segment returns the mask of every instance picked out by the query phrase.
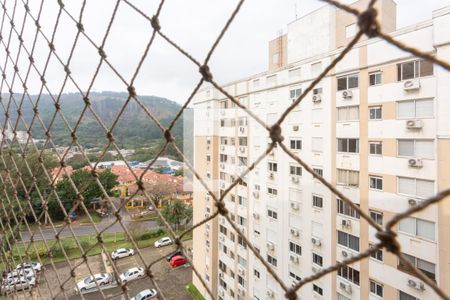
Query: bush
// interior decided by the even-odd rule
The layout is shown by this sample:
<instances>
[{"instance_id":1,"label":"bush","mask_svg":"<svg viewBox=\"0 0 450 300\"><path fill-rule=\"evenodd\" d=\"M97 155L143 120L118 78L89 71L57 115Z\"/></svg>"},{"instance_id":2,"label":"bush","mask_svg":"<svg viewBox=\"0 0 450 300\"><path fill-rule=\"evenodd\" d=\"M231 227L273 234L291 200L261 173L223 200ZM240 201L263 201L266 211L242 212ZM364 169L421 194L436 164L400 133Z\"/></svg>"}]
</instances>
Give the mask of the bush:
<instances>
[{"instance_id":1,"label":"bush","mask_svg":"<svg viewBox=\"0 0 450 300\"><path fill-rule=\"evenodd\" d=\"M162 229L159 229L155 230L151 230L147 231L141 235L140 239L143 240L145 240L153 238L159 237L165 234L165 231Z\"/></svg>"},{"instance_id":2,"label":"bush","mask_svg":"<svg viewBox=\"0 0 450 300\"><path fill-rule=\"evenodd\" d=\"M84 251L88 250L90 248L91 244L88 240L83 239L79 241L79 243L81 247L83 250Z\"/></svg>"}]
</instances>

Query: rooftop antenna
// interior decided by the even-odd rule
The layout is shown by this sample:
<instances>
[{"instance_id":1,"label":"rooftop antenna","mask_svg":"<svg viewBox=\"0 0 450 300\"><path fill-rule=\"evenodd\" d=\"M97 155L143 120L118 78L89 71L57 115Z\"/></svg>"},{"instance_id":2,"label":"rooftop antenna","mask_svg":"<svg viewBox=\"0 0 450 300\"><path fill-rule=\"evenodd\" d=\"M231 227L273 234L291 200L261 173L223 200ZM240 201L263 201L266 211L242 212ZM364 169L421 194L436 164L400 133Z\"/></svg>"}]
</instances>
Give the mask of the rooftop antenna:
<instances>
[{"instance_id":1,"label":"rooftop antenna","mask_svg":"<svg viewBox=\"0 0 450 300\"><path fill-rule=\"evenodd\" d=\"M298 18L297 7L297 3L294 3L294 8L295 16L295 20L299 19Z\"/></svg>"}]
</instances>

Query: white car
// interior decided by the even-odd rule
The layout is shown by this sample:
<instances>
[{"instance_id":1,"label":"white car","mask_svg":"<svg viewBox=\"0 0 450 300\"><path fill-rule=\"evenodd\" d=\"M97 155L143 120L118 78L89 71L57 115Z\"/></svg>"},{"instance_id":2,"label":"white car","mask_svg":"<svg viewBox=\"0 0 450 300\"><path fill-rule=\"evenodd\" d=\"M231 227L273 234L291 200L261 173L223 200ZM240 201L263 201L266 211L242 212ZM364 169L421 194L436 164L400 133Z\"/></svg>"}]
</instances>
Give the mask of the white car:
<instances>
[{"instance_id":1,"label":"white car","mask_svg":"<svg viewBox=\"0 0 450 300\"><path fill-rule=\"evenodd\" d=\"M32 288L36 286L36 281L35 277L28 278L24 277L20 277L20 278L10 280L2 286L2 290L3 294L7 294L12 292L29 288Z\"/></svg>"},{"instance_id":2,"label":"white car","mask_svg":"<svg viewBox=\"0 0 450 300\"><path fill-rule=\"evenodd\" d=\"M127 282L143 277L144 277L145 273L144 274L144 269L140 267L129 268L125 273L120 274L119 278L120 282L124 283Z\"/></svg>"},{"instance_id":3,"label":"white car","mask_svg":"<svg viewBox=\"0 0 450 300\"><path fill-rule=\"evenodd\" d=\"M16 268L16 270L22 270L20 269L29 270L33 269L36 272L41 272L42 268L41 264L37 262L33 262L31 263L26 263L18 264Z\"/></svg>"},{"instance_id":4,"label":"white car","mask_svg":"<svg viewBox=\"0 0 450 300\"><path fill-rule=\"evenodd\" d=\"M111 283L111 279L112 279L110 275L106 273L98 273L100 274L95 274L92 276L87 277L77 283L77 287L75 289L76 292L80 291L82 293L90 289L97 289L96 281L99 286L103 286L107 284Z\"/></svg>"},{"instance_id":5,"label":"white car","mask_svg":"<svg viewBox=\"0 0 450 300\"><path fill-rule=\"evenodd\" d=\"M15 281L21 278L24 278L30 280L35 277L34 271L30 269L23 269L19 270L16 270L8 273L6 279L7 283Z\"/></svg>"},{"instance_id":6,"label":"white car","mask_svg":"<svg viewBox=\"0 0 450 300\"><path fill-rule=\"evenodd\" d=\"M130 299L131 300L141 300L156 299L157 293L158 292L154 289L147 289L140 292Z\"/></svg>"},{"instance_id":7,"label":"white car","mask_svg":"<svg viewBox=\"0 0 450 300\"><path fill-rule=\"evenodd\" d=\"M113 260L117 259L134 255L135 253L136 252L132 249L120 248L112 252L111 256Z\"/></svg>"},{"instance_id":8,"label":"white car","mask_svg":"<svg viewBox=\"0 0 450 300\"><path fill-rule=\"evenodd\" d=\"M154 247L158 248L161 247L169 245L173 243L170 237L164 237L158 240L154 243Z\"/></svg>"}]
</instances>

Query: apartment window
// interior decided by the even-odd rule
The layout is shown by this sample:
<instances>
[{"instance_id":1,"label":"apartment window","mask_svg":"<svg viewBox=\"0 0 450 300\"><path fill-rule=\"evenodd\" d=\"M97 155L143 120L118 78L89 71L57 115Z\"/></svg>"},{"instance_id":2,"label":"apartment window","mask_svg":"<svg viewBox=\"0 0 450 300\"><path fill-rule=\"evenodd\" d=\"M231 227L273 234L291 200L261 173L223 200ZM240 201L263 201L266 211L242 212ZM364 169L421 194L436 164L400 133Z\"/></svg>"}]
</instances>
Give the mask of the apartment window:
<instances>
[{"instance_id":1,"label":"apartment window","mask_svg":"<svg viewBox=\"0 0 450 300\"><path fill-rule=\"evenodd\" d=\"M398 193L422 198L427 198L434 195L434 181L412 178L402 177L398 177Z\"/></svg>"},{"instance_id":2,"label":"apartment window","mask_svg":"<svg viewBox=\"0 0 450 300\"><path fill-rule=\"evenodd\" d=\"M313 171L318 174L318 175L323 176L323 169L319 168L313 168Z\"/></svg>"},{"instance_id":3,"label":"apartment window","mask_svg":"<svg viewBox=\"0 0 450 300\"><path fill-rule=\"evenodd\" d=\"M277 163L271 162L269 162L268 165L268 171L271 172L277 172Z\"/></svg>"},{"instance_id":4,"label":"apartment window","mask_svg":"<svg viewBox=\"0 0 450 300\"><path fill-rule=\"evenodd\" d=\"M206 161L209 162L211 162L211 156L209 155L206 156Z\"/></svg>"},{"instance_id":5,"label":"apartment window","mask_svg":"<svg viewBox=\"0 0 450 300\"><path fill-rule=\"evenodd\" d=\"M372 141L370 142L369 143L369 154L374 155L382 155L382 142L378 141Z\"/></svg>"},{"instance_id":6,"label":"apartment window","mask_svg":"<svg viewBox=\"0 0 450 300\"><path fill-rule=\"evenodd\" d=\"M371 106L373 107L369 107L369 119L372 120L381 120L382 118L382 107L380 106Z\"/></svg>"},{"instance_id":7,"label":"apartment window","mask_svg":"<svg viewBox=\"0 0 450 300\"><path fill-rule=\"evenodd\" d=\"M359 171L348 170L342 169L337 169L337 183L340 184L348 186L358 187L359 185Z\"/></svg>"},{"instance_id":8,"label":"apartment window","mask_svg":"<svg viewBox=\"0 0 450 300\"><path fill-rule=\"evenodd\" d=\"M219 282L220 286L224 289L226 290L227 289L227 285L225 281L221 278L220 277Z\"/></svg>"},{"instance_id":9,"label":"apartment window","mask_svg":"<svg viewBox=\"0 0 450 300\"><path fill-rule=\"evenodd\" d=\"M266 83L268 87L272 87L276 85L277 83L277 75L275 74L273 75L267 76L266 79Z\"/></svg>"},{"instance_id":10,"label":"apartment window","mask_svg":"<svg viewBox=\"0 0 450 300\"><path fill-rule=\"evenodd\" d=\"M343 215L358 219L360 218L359 212L353 208L341 199L337 199L337 213ZM357 205L359 208L359 204L354 204Z\"/></svg>"},{"instance_id":11,"label":"apartment window","mask_svg":"<svg viewBox=\"0 0 450 300\"><path fill-rule=\"evenodd\" d=\"M313 195L312 198L313 207L322 208L323 208L323 198L319 196L315 195Z\"/></svg>"},{"instance_id":12,"label":"apartment window","mask_svg":"<svg viewBox=\"0 0 450 300\"><path fill-rule=\"evenodd\" d=\"M225 263L223 263L220 259L219 261L219 268L222 272L226 272L227 268Z\"/></svg>"},{"instance_id":13,"label":"apartment window","mask_svg":"<svg viewBox=\"0 0 450 300\"><path fill-rule=\"evenodd\" d=\"M298 99L296 98L300 97L301 93L302 93L302 89L300 88L295 88L290 90L290 99Z\"/></svg>"},{"instance_id":14,"label":"apartment window","mask_svg":"<svg viewBox=\"0 0 450 300\"><path fill-rule=\"evenodd\" d=\"M345 106L343 107L338 107L337 110L337 118L338 122L354 121L358 121L359 119L359 106Z\"/></svg>"},{"instance_id":15,"label":"apartment window","mask_svg":"<svg viewBox=\"0 0 450 300\"><path fill-rule=\"evenodd\" d=\"M360 282L360 275L359 271L348 266L344 266L338 269L338 276L347 280L359 286Z\"/></svg>"},{"instance_id":16,"label":"apartment window","mask_svg":"<svg viewBox=\"0 0 450 300\"><path fill-rule=\"evenodd\" d=\"M349 248L356 251L359 251L359 237L354 236L352 235L338 230L337 232L338 234L338 244L345 247Z\"/></svg>"},{"instance_id":17,"label":"apartment window","mask_svg":"<svg viewBox=\"0 0 450 300\"><path fill-rule=\"evenodd\" d=\"M239 166L247 166L247 158L245 157L238 157Z\"/></svg>"},{"instance_id":18,"label":"apartment window","mask_svg":"<svg viewBox=\"0 0 450 300\"><path fill-rule=\"evenodd\" d=\"M238 224L242 226L246 226L247 222L247 219L241 216L238 216Z\"/></svg>"},{"instance_id":19,"label":"apartment window","mask_svg":"<svg viewBox=\"0 0 450 300\"><path fill-rule=\"evenodd\" d=\"M254 269L254 277L258 278L259 280L260 276L260 272L258 270Z\"/></svg>"},{"instance_id":20,"label":"apartment window","mask_svg":"<svg viewBox=\"0 0 450 300\"><path fill-rule=\"evenodd\" d=\"M434 280L436 279L436 270L435 272L436 267L435 264L429 262L413 256L405 253L402 253L403 255L413 266L421 271L431 279ZM413 274L411 269L405 264L402 261L398 260L398 264L397 268L402 271Z\"/></svg>"},{"instance_id":21,"label":"apartment window","mask_svg":"<svg viewBox=\"0 0 450 300\"><path fill-rule=\"evenodd\" d=\"M238 196L238 204L243 206L247 206L248 202L247 204L247 198L240 196Z\"/></svg>"},{"instance_id":22,"label":"apartment window","mask_svg":"<svg viewBox=\"0 0 450 300\"><path fill-rule=\"evenodd\" d=\"M411 61L398 64L397 63L398 81L433 75L433 63L426 60L414 60L416 61Z\"/></svg>"},{"instance_id":23,"label":"apartment window","mask_svg":"<svg viewBox=\"0 0 450 300\"><path fill-rule=\"evenodd\" d=\"M356 23L352 23L354 24L351 24L345 27L345 34L346 38L350 38L356 35L356 30L357 28Z\"/></svg>"},{"instance_id":24,"label":"apartment window","mask_svg":"<svg viewBox=\"0 0 450 300\"><path fill-rule=\"evenodd\" d=\"M419 300L419 299L404 292L399 290L398 293L399 291L399 300Z\"/></svg>"},{"instance_id":25,"label":"apartment window","mask_svg":"<svg viewBox=\"0 0 450 300\"><path fill-rule=\"evenodd\" d=\"M244 278L239 275L238 276L238 283L243 287L245 287L245 282Z\"/></svg>"},{"instance_id":26,"label":"apartment window","mask_svg":"<svg viewBox=\"0 0 450 300\"><path fill-rule=\"evenodd\" d=\"M315 284L313 284L313 291L318 294L321 295L323 295L323 289Z\"/></svg>"},{"instance_id":27,"label":"apartment window","mask_svg":"<svg viewBox=\"0 0 450 300\"><path fill-rule=\"evenodd\" d=\"M301 176L302 174L302 168L299 166L292 166L291 164L290 169L290 175L297 176Z\"/></svg>"},{"instance_id":28,"label":"apartment window","mask_svg":"<svg viewBox=\"0 0 450 300\"><path fill-rule=\"evenodd\" d=\"M375 295L381 297L383 297L383 285L373 280L370 280L370 292Z\"/></svg>"},{"instance_id":29,"label":"apartment window","mask_svg":"<svg viewBox=\"0 0 450 300\"><path fill-rule=\"evenodd\" d=\"M268 194L275 196L277 195L277 189L269 187L267 189Z\"/></svg>"},{"instance_id":30,"label":"apartment window","mask_svg":"<svg viewBox=\"0 0 450 300\"><path fill-rule=\"evenodd\" d=\"M319 87L320 88L314 88L313 91L313 95L318 95L323 93L323 88Z\"/></svg>"},{"instance_id":31,"label":"apartment window","mask_svg":"<svg viewBox=\"0 0 450 300\"><path fill-rule=\"evenodd\" d=\"M230 138L231 145L234 146L235 144L235 138Z\"/></svg>"},{"instance_id":32,"label":"apartment window","mask_svg":"<svg viewBox=\"0 0 450 300\"><path fill-rule=\"evenodd\" d=\"M239 145L242 146L247 146L247 137L239 137Z\"/></svg>"},{"instance_id":33,"label":"apartment window","mask_svg":"<svg viewBox=\"0 0 450 300\"><path fill-rule=\"evenodd\" d=\"M382 262L383 260L383 251L380 249L378 249L378 250L372 253L371 254L370 256L375 259ZM373 245L369 245L369 247L373 248Z\"/></svg>"},{"instance_id":34,"label":"apartment window","mask_svg":"<svg viewBox=\"0 0 450 300\"><path fill-rule=\"evenodd\" d=\"M228 139L225 137L221 137L220 140L221 145L227 145Z\"/></svg>"},{"instance_id":35,"label":"apartment window","mask_svg":"<svg viewBox=\"0 0 450 300\"><path fill-rule=\"evenodd\" d=\"M268 217L269 217L275 220L278 219L277 213L276 211L271 209L267 209L267 213Z\"/></svg>"},{"instance_id":36,"label":"apartment window","mask_svg":"<svg viewBox=\"0 0 450 300\"><path fill-rule=\"evenodd\" d=\"M235 298L235 294L233 290L230 289L230 297L234 299Z\"/></svg>"},{"instance_id":37,"label":"apartment window","mask_svg":"<svg viewBox=\"0 0 450 300\"><path fill-rule=\"evenodd\" d=\"M301 277L294 273L295 272L289 271L289 277L294 280L298 282L299 281L301 281Z\"/></svg>"},{"instance_id":38,"label":"apartment window","mask_svg":"<svg viewBox=\"0 0 450 300\"><path fill-rule=\"evenodd\" d=\"M227 228L222 225L220 225L219 228L220 232L225 235L227 235Z\"/></svg>"},{"instance_id":39,"label":"apartment window","mask_svg":"<svg viewBox=\"0 0 450 300\"><path fill-rule=\"evenodd\" d=\"M272 266L277 267L277 259L269 255L267 255L267 259L268 263L270 263Z\"/></svg>"},{"instance_id":40,"label":"apartment window","mask_svg":"<svg viewBox=\"0 0 450 300\"><path fill-rule=\"evenodd\" d=\"M370 189L383 190L383 179L382 177L374 176L369 176L369 185Z\"/></svg>"},{"instance_id":41,"label":"apartment window","mask_svg":"<svg viewBox=\"0 0 450 300\"><path fill-rule=\"evenodd\" d=\"M295 150L301 150L302 148L302 140L300 139L291 139L290 142L290 149Z\"/></svg>"},{"instance_id":42,"label":"apartment window","mask_svg":"<svg viewBox=\"0 0 450 300\"><path fill-rule=\"evenodd\" d=\"M337 80L337 89L338 91L350 89L354 88L358 88L359 74L357 73L353 73L355 74L351 74L341 77L340 76Z\"/></svg>"},{"instance_id":43,"label":"apartment window","mask_svg":"<svg viewBox=\"0 0 450 300\"><path fill-rule=\"evenodd\" d=\"M222 163L226 163L228 159L228 156L224 154L220 154L220 162Z\"/></svg>"},{"instance_id":44,"label":"apartment window","mask_svg":"<svg viewBox=\"0 0 450 300\"><path fill-rule=\"evenodd\" d=\"M248 125L247 121L247 117L239 117L238 122L240 127L241 126L246 126Z\"/></svg>"},{"instance_id":45,"label":"apartment window","mask_svg":"<svg viewBox=\"0 0 450 300\"><path fill-rule=\"evenodd\" d=\"M322 71L322 63L320 62L315 63L311 64L311 76L313 77L317 77Z\"/></svg>"},{"instance_id":46,"label":"apartment window","mask_svg":"<svg viewBox=\"0 0 450 300\"><path fill-rule=\"evenodd\" d=\"M382 73L380 72L374 72L369 74L369 85L371 86L380 85L382 82Z\"/></svg>"},{"instance_id":47,"label":"apartment window","mask_svg":"<svg viewBox=\"0 0 450 300\"><path fill-rule=\"evenodd\" d=\"M374 211L370 210L370 216L373 221L379 225L383 226L383 213L381 212Z\"/></svg>"},{"instance_id":48,"label":"apartment window","mask_svg":"<svg viewBox=\"0 0 450 300\"><path fill-rule=\"evenodd\" d=\"M220 108L224 109L228 108L228 102L226 99L225 101L221 101L219 105L220 105Z\"/></svg>"},{"instance_id":49,"label":"apartment window","mask_svg":"<svg viewBox=\"0 0 450 300\"><path fill-rule=\"evenodd\" d=\"M419 237L435 241L435 223L428 221L412 217L407 217L409 218L404 219L399 223L398 228L399 232L403 232Z\"/></svg>"},{"instance_id":50,"label":"apartment window","mask_svg":"<svg viewBox=\"0 0 450 300\"><path fill-rule=\"evenodd\" d=\"M319 266L323 266L323 258L322 256L315 253L312 254L312 259L313 263Z\"/></svg>"},{"instance_id":51,"label":"apartment window","mask_svg":"<svg viewBox=\"0 0 450 300\"><path fill-rule=\"evenodd\" d=\"M290 252L294 253L301 256L302 252L301 246L293 242L289 242L289 246Z\"/></svg>"},{"instance_id":52,"label":"apartment window","mask_svg":"<svg viewBox=\"0 0 450 300\"><path fill-rule=\"evenodd\" d=\"M247 266L247 260L242 257L239 254L238 256L238 264L244 268L248 267Z\"/></svg>"},{"instance_id":53,"label":"apartment window","mask_svg":"<svg viewBox=\"0 0 450 300\"><path fill-rule=\"evenodd\" d=\"M337 293L337 300L351 300L351 299L339 293Z\"/></svg>"},{"instance_id":54,"label":"apartment window","mask_svg":"<svg viewBox=\"0 0 450 300\"><path fill-rule=\"evenodd\" d=\"M397 118L400 119L427 118L433 118L434 114L434 106L433 99L421 99L419 100L413 100L401 101L397 102Z\"/></svg>"},{"instance_id":55,"label":"apartment window","mask_svg":"<svg viewBox=\"0 0 450 300\"><path fill-rule=\"evenodd\" d=\"M359 153L359 139L347 138L338 138L338 152L351 153Z\"/></svg>"},{"instance_id":56,"label":"apartment window","mask_svg":"<svg viewBox=\"0 0 450 300\"><path fill-rule=\"evenodd\" d=\"M400 139L397 141L398 145L398 156L416 157L423 158L434 159L434 140L428 140L406 139Z\"/></svg>"},{"instance_id":57,"label":"apartment window","mask_svg":"<svg viewBox=\"0 0 450 300\"><path fill-rule=\"evenodd\" d=\"M313 137L312 140L312 149L310 149L314 152L322 152L323 150L323 138L319 137Z\"/></svg>"},{"instance_id":58,"label":"apartment window","mask_svg":"<svg viewBox=\"0 0 450 300\"><path fill-rule=\"evenodd\" d=\"M299 66L298 68L290 69L288 72L289 79L290 78L294 78L298 79L301 75L301 69Z\"/></svg>"}]
</instances>

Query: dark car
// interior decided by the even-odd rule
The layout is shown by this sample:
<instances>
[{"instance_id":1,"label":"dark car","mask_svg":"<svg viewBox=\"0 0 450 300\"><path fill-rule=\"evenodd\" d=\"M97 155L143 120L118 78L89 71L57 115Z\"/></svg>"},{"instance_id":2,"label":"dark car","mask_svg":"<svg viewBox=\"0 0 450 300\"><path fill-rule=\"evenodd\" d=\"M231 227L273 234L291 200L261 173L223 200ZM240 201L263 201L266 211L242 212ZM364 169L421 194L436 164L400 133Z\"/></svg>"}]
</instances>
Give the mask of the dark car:
<instances>
[{"instance_id":1,"label":"dark car","mask_svg":"<svg viewBox=\"0 0 450 300\"><path fill-rule=\"evenodd\" d=\"M167 255L166 259L169 263L171 259L176 256L183 256L183 254L181 250L177 250L176 252L172 253L168 256Z\"/></svg>"}]
</instances>

